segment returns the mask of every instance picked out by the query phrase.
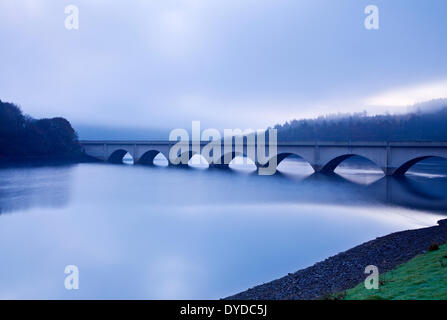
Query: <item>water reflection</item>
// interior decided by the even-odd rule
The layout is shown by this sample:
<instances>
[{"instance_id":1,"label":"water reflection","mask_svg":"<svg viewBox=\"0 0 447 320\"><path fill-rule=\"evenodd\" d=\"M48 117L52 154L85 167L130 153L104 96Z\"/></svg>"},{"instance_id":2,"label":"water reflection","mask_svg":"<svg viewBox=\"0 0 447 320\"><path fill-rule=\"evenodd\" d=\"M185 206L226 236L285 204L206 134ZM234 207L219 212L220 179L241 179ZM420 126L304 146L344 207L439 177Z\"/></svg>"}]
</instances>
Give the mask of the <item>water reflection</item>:
<instances>
[{"instance_id":1,"label":"water reflection","mask_svg":"<svg viewBox=\"0 0 447 320\"><path fill-rule=\"evenodd\" d=\"M355 183L345 175L368 176L367 169L356 167L353 174L345 167L345 174L322 175L310 173L306 164L286 159L276 176L264 176L232 170L212 170L97 164L83 164L59 167L13 168L0 168L0 207L3 212L15 213L0 216L0 298L155 298L221 298L304 267L370 239L395 231L432 225L447 214L447 178L439 171L441 177L425 176L423 169L402 179L382 177L373 182ZM67 291L63 286L64 266L75 263L81 270L80 291Z\"/></svg>"},{"instance_id":2,"label":"water reflection","mask_svg":"<svg viewBox=\"0 0 447 320\"><path fill-rule=\"evenodd\" d=\"M436 174L414 171L403 177L387 177L371 168L355 166L351 168L345 166L335 174L315 174L307 163L296 159L288 159L283 161L274 176L258 176L251 166L232 165L233 170L206 170L201 172L182 167L172 167L164 169L183 174L175 178L181 182L168 183L170 191L177 195L178 202L182 201L203 203L208 202L216 203L237 202L268 202L289 201L293 191L293 201L300 201L332 204L350 203L359 201L367 203L374 202L440 212L447 212L447 176L440 172ZM0 213L19 211L39 207L61 207L69 205L71 187L74 171L80 171L79 165L64 165L62 166L45 166L4 168L0 169ZM158 185L150 187L155 200L164 201L167 190L157 181ZM195 197L189 192L185 192L185 185L189 189L200 190L201 197ZM209 167L201 162L190 167L192 168L206 169ZM233 192L222 192L222 188L230 184ZM93 166L100 170L104 165L93 164L80 166ZM156 165L165 167L163 158ZM127 173L133 175L132 166ZM318 197L314 194L315 190L319 190ZM118 167L124 171L126 167ZM207 185L198 186L203 183Z\"/></svg>"}]
</instances>

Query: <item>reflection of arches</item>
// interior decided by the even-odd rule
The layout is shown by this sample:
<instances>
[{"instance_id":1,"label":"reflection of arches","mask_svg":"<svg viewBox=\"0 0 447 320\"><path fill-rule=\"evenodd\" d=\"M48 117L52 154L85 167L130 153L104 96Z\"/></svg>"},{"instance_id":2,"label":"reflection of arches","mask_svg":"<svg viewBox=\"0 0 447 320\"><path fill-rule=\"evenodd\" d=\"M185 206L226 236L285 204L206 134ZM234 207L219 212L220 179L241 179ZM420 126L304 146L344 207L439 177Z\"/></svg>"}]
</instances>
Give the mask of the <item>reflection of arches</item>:
<instances>
[{"instance_id":1,"label":"reflection of arches","mask_svg":"<svg viewBox=\"0 0 447 320\"><path fill-rule=\"evenodd\" d=\"M129 152L123 149L119 149L115 151L109 156L108 161L112 163L122 163L123 161L124 156Z\"/></svg>"},{"instance_id":2,"label":"reflection of arches","mask_svg":"<svg viewBox=\"0 0 447 320\"><path fill-rule=\"evenodd\" d=\"M321 168L320 172L325 173L333 173L336 168L344 161L350 158L355 156L358 157L365 159L373 163L378 167L376 163L368 158L357 154L345 154L340 156L339 156L332 159L328 162Z\"/></svg>"},{"instance_id":3,"label":"reflection of arches","mask_svg":"<svg viewBox=\"0 0 447 320\"><path fill-rule=\"evenodd\" d=\"M421 156L423 157L418 157L408 161L403 164L394 171L394 175L404 175L411 167L417 163L426 159L437 157L438 158L445 159L444 157L430 156Z\"/></svg>"},{"instance_id":4,"label":"reflection of arches","mask_svg":"<svg viewBox=\"0 0 447 320\"><path fill-rule=\"evenodd\" d=\"M445 210L447 203L447 196L444 191L447 183L446 179L435 179L419 178L415 179L404 176L387 176L367 187L365 195L377 199L378 201L407 208L435 212L445 214ZM435 189L433 183L439 183Z\"/></svg>"},{"instance_id":5,"label":"reflection of arches","mask_svg":"<svg viewBox=\"0 0 447 320\"><path fill-rule=\"evenodd\" d=\"M160 152L156 150L151 150L146 152L140 157L139 164L147 165L152 166L154 165L154 160L157 155L161 153Z\"/></svg>"},{"instance_id":6,"label":"reflection of arches","mask_svg":"<svg viewBox=\"0 0 447 320\"><path fill-rule=\"evenodd\" d=\"M276 167L278 167L282 161L289 157L292 158L297 158L305 162L313 169L312 165L305 159L303 157L296 153L288 152L283 152L285 153L280 153L275 156L271 157L267 162L267 163L262 166L264 167L268 167L269 163L276 160Z\"/></svg>"},{"instance_id":7,"label":"reflection of arches","mask_svg":"<svg viewBox=\"0 0 447 320\"><path fill-rule=\"evenodd\" d=\"M304 160L300 155L293 153L281 153L277 155L276 156L277 165L278 165L284 160L289 157L290 157L294 156Z\"/></svg>"}]
</instances>

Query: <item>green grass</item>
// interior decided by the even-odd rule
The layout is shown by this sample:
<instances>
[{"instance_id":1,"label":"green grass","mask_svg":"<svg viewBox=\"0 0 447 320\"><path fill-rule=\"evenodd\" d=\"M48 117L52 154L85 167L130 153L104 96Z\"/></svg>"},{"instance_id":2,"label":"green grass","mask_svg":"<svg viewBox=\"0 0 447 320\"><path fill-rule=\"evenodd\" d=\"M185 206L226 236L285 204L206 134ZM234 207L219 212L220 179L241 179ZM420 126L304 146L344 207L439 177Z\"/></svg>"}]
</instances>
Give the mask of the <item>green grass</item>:
<instances>
[{"instance_id":1,"label":"green grass","mask_svg":"<svg viewBox=\"0 0 447 320\"><path fill-rule=\"evenodd\" d=\"M348 290L337 296L346 300L383 299L392 300L390 299L404 300L427 299L447 299L447 244L443 244L437 251L430 251L415 257L409 261L380 276L380 282L379 289L375 290L374 289L368 290L365 287L363 282L354 288Z\"/></svg>"}]
</instances>

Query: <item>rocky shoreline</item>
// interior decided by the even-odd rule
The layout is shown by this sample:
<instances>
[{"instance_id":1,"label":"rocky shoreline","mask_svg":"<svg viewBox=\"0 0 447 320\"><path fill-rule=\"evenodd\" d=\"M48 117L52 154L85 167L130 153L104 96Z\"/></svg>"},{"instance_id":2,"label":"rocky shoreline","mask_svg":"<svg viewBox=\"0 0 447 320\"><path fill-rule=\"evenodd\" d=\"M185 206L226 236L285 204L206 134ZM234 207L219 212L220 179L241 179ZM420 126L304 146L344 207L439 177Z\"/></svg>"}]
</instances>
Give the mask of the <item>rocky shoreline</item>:
<instances>
[{"instance_id":1,"label":"rocky shoreline","mask_svg":"<svg viewBox=\"0 0 447 320\"><path fill-rule=\"evenodd\" d=\"M366 278L364 271L367 265L376 265L381 273L388 271L422 253L433 243L442 244L447 242L447 219L438 221L438 226L398 232L369 241L344 252L338 254L307 268L273 281L255 287L248 290L226 298L232 300L249 300L316 299L354 287Z\"/></svg>"}]
</instances>

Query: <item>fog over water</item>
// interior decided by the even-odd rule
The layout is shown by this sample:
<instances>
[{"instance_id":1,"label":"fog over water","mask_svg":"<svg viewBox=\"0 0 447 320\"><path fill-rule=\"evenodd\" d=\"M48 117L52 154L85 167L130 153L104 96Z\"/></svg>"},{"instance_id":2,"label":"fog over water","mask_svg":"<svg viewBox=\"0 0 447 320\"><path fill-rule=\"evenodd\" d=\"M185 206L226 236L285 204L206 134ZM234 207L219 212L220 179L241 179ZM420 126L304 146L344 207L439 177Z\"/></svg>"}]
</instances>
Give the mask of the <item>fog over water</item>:
<instances>
[{"instance_id":1,"label":"fog over water","mask_svg":"<svg viewBox=\"0 0 447 320\"><path fill-rule=\"evenodd\" d=\"M0 168L0 298L134 298L138 299L221 298L296 271L361 243L392 232L435 225L438 220L447 217L447 161L429 160L417 166L402 179L386 178L375 166L359 160L344 163L333 176L316 175L306 163L290 158L281 163L277 174L273 176L259 176L249 168L218 169L194 168L151 167L128 165L94 164ZM64 267L72 264L79 267L79 290L66 290L64 286Z\"/></svg>"}]
</instances>

